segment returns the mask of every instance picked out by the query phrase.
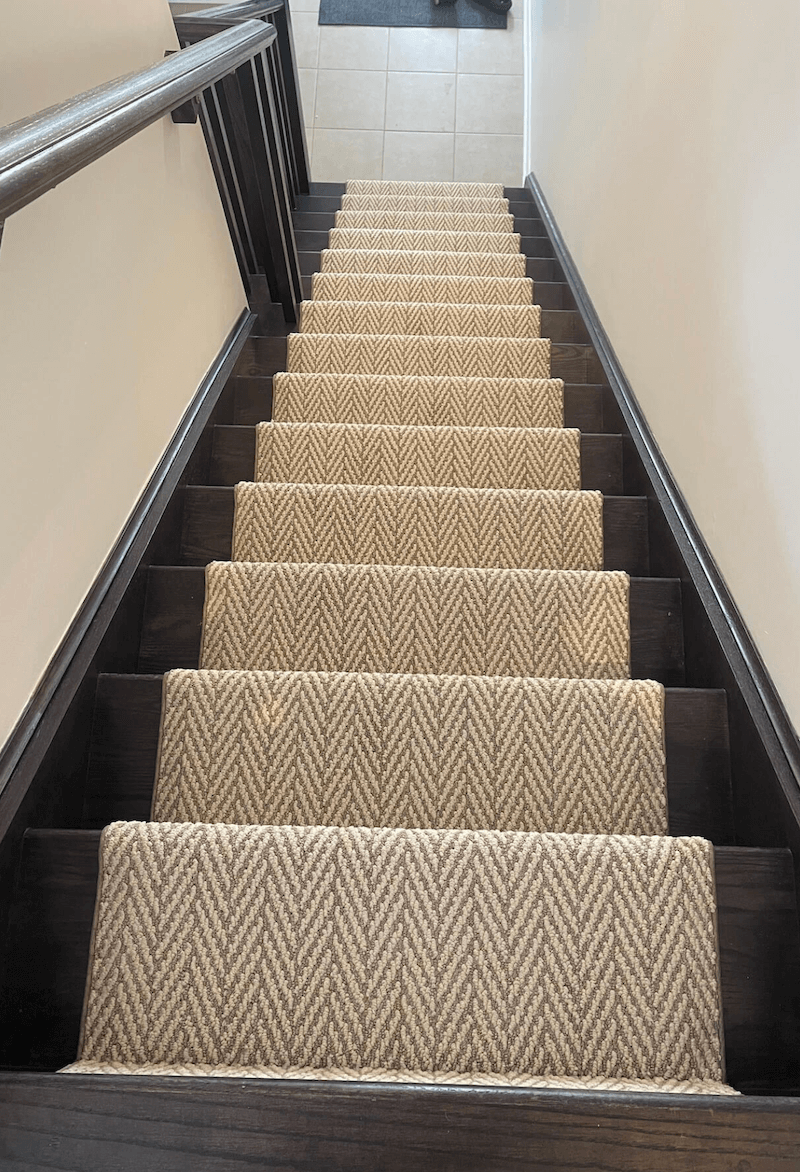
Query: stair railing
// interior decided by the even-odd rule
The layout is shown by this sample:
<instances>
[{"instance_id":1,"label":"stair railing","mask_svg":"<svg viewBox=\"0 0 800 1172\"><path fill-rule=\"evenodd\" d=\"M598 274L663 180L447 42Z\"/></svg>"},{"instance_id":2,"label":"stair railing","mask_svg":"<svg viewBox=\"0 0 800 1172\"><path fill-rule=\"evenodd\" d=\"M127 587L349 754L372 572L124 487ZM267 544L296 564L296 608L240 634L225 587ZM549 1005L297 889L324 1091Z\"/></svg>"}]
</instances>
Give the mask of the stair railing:
<instances>
[{"instance_id":1,"label":"stair railing","mask_svg":"<svg viewBox=\"0 0 800 1172\"><path fill-rule=\"evenodd\" d=\"M211 11L187 19L187 32L178 35L186 46L152 67L113 80L0 129L0 233L6 218L169 113L175 122L196 121L199 112L243 281L250 294L254 275L264 274L273 300L281 303L287 321L295 321L302 290L291 216L296 191L308 189L304 139L298 167L295 144L293 180L287 179L286 136L292 137L286 69L278 72L274 51L268 56L279 36L278 28L264 19L283 0L249 0L215 29ZM286 37L295 81L290 27L286 19ZM201 21L202 31L195 38L188 21ZM258 17L251 20L241 13L240 9L258 10ZM296 85L293 91L302 131L302 119Z\"/></svg>"}]
</instances>

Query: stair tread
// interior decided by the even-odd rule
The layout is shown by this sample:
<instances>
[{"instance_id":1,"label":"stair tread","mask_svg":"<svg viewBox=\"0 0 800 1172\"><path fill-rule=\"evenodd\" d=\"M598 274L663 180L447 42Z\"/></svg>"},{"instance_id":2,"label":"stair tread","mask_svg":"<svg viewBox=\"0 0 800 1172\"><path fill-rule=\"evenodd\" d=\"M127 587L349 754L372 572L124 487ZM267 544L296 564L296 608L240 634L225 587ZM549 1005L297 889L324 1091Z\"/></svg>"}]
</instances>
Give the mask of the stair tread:
<instances>
[{"instance_id":1,"label":"stair tread","mask_svg":"<svg viewBox=\"0 0 800 1172\"><path fill-rule=\"evenodd\" d=\"M195 567L150 567L138 670L158 673L178 667L195 668L199 666L207 570ZM631 677L654 679L668 686L678 686L684 683L684 667L680 580L631 577L629 587L630 671ZM307 589L316 588L330 567L316 565L300 569ZM410 586L415 574L424 574L415 567L381 567L377 571L405 577ZM339 567L334 571L343 586L348 575L373 572L375 567ZM271 668L319 670L320 662L299 664L271 663ZM377 665L362 662L355 664L337 663L336 670L373 670ZM427 570L429 574L491 574L491 571ZM479 661L467 673L484 674ZM500 571L501 574L536 574L532 571ZM239 666L264 668L265 664L250 662ZM258 572L270 578L270 567L262 567ZM521 648L513 647L506 650L518 656ZM406 671L399 661L391 670ZM464 669L454 665L447 670L460 672ZM284 566L279 573L293 573ZM473 648L466 648L466 654L473 655ZM207 662L205 666L224 666Z\"/></svg>"},{"instance_id":2,"label":"stair tread","mask_svg":"<svg viewBox=\"0 0 800 1172\"><path fill-rule=\"evenodd\" d=\"M27 834L21 868L21 884L28 921L15 924L10 996L19 1011L16 1019L24 1020L28 1005L52 1006L57 984L62 1023L57 1033L48 1032L48 1018L42 1013L36 1034L16 1028L9 1049L16 1064L29 1062L33 1053L40 1064L54 1068L74 1059L79 1031L97 881L100 831L38 830ZM785 1017L789 1005L776 990L775 965L780 955L780 989L788 991L795 977L798 946L791 853L783 849L762 850L738 847L714 847L714 861L727 1077L734 1086L748 1067L766 1068L771 1060L771 1039L776 1009ZM62 958L58 976L49 960L56 953Z\"/></svg>"},{"instance_id":3,"label":"stair tread","mask_svg":"<svg viewBox=\"0 0 800 1172\"><path fill-rule=\"evenodd\" d=\"M185 490L181 564L204 565L211 561L231 559L233 547L241 560L367 562L566 568L605 568L645 575L649 568L646 498L605 496L602 500L600 523L582 540L576 540L557 518L563 515L557 510L577 508L568 492L564 501L552 500L551 490L488 489L365 485L329 485L265 482L232 486L190 486ZM514 517L527 517L514 526L501 514L506 503L512 507ZM456 531L453 535L440 518L450 516ZM396 507L403 512L390 521ZM238 535L234 546L234 518Z\"/></svg>"},{"instance_id":4,"label":"stair tread","mask_svg":"<svg viewBox=\"0 0 800 1172\"><path fill-rule=\"evenodd\" d=\"M723 1078L715 930L713 849L704 840L347 827L116 824L106 829L101 846L103 884L98 897L81 1048L82 1060L181 1063L188 1047L198 1063L265 1066L490 1071L510 1077L543 1074L721 1082ZM607 978L630 994L605 1006L622 1045L600 1053L580 1046L595 993L582 968L601 962ZM196 944L208 958L201 969L192 951L162 947L174 934L174 902L195 924ZM613 921L617 948L609 950L603 917L576 918L572 905L586 887ZM321 923L309 939L307 918L321 905L333 909L337 930L336 960L330 954L332 939ZM148 966L147 1015L141 1014L141 990L121 976L137 957ZM166 1036L159 1020L179 996L184 1011ZM208 1032L202 993L207 982L215 1010L215 1031ZM679 942L659 929L667 915L684 924ZM673 1009L666 1021L657 994L668 979ZM444 966L464 976L443 995L441 984ZM505 964L491 964L486 940L503 949ZM295 974L293 1000L284 1000L288 965ZM560 1067L551 1068L555 1038L565 1047ZM411 1022L400 989L416 998ZM531 973L521 994L518 974L524 963ZM361 965L374 969L367 981L355 979ZM187 883L183 859L190 856L194 881ZM211 931L205 927L212 914L221 922ZM547 1013L534 1010L544 997Z\"/></svg>"},{"instance_id":5,"label":"stair tread","mask_svg":"<svg viewBox=\"0 0 800 1172\"><path fill-rule=\"evenodd\" d=\"M141 820L150 817L161 725L163 676L106 675L99 677L89 768L85 826L102 826L114 820ZM722 691L683 688L664 690L664 732L670 834L698 834L720 845L731 841L732 831L726 696ZM264 681L277 680L286 687L309 687L334 677L304 672L256 673L226 672L225 679L246 689L251 676ZM365 747L389 735L390 724L372 721L359 733L354 760L363 763L374 751ZM437 681L429 677L392 677L395 688L435 687ZM405 761L402 741L392 737L390 746L378 758L384 771L390 767L392 751ZM362 673L350 678L374 692L386 677ZM505 687L531 689L542 681L507 679ZM504 771L516 767L514 756L502 758L495 767ZM484 756L482 768L491 768L497 753ZM435 756L431 762L441 774L445 765ZM580 689L588 686L582 680L565 686ZM459 677L452 677L450 687L457 687ZM214 767L214 752L209 755L209 768ZM221 744L220 753L224 756L229 749ZM618 688L615 684L591 686ZM458 748L450 742L450 754ZM267 751L263 745L255 753Z\"/></svg>"},{"instance_id":6,"label":"stair tread","mask_svg":"<svg viewBox=\"0 0 800 1172\"><path fill-rule=\"evenodd\" d=\"M313 300L366 301L438 302L463 304L472 303L483 306L490 304L520 304L529 306L533 304L533 282L524 277L509 278L489 277L439 277L419 275L388 274L318 273L313 278Z\"/></svg>"},{"instance_id":7,"label":"stair tread","mask_svg":"<svg viewBox=\"0 0 800 1172\"><path fill-rule=\"evenodd\" d=\"M211 484L230 485L254 479L256 452L256 427L218 425L213 429L210 474ZM580 457L580 489L597 490L610 495L622 495L622 439L620 435L580 433L579 439ZM361 426L348 424L331 426Z\"/></svg>"}]
</instances>

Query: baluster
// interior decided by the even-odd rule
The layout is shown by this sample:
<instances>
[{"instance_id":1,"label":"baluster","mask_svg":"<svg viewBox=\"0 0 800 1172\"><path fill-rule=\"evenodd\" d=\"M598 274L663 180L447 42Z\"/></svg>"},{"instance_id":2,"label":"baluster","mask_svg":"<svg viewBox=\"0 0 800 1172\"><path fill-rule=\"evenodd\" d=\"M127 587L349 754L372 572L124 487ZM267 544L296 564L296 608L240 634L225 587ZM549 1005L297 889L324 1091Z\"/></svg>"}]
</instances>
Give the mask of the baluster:
<instances>
[{"instance_id":1,"label":"baluster","mask_svg":"<svg viewBox=\"0 0 800 1172\"><path fill-rule=\"evenodd\" d=\"M258 267L246 209L232 157L226 129L214 86L199 95L200 119L237 260L245 289L249 295L252 285L250 276L258 271Z\"/></svg>"},{"instance_id":2,"label":"baluster","mask_svg":"<svg viewBox=\"0 0 800 1172\"><path fill-rule=\"evenodd\" d=\"M273 43L265 51L277 114L284 165L290 190L292 207L296 207L299 191L295 154L288 117L287 100L279 55Z\"/></svg>"},{"instance_id":3,"label":"baluster","mask_svg":"<svg viewBox=\"0 0 800 1172\"><path fill-rule=\"evenodd\" d=\"M277 31L277 42L286 99L287 112L293 145L299 191L307 194L309 190L309 177L308 156L300 98L300 89L291 26L291 20L288 3L284 0L284 6L271 14L270 18Z\"/></svg>"},{"instance_id":4,"label":"baluster","mask_svg":"<svg viewBox=\"0 0 800 1172\"><path fill-rule=\"evenodd\" d=\"M286 321L297 321L297 304L303 297L292 222L290 201L279 143L279 135L271 89L261 53L236 71L236 77L241 95L243 112L247 124L250 148L256 176L258 180L272 271L277 288L277 297L270 289L274 299L282 304Z\"/></svg>"}]
</instances>

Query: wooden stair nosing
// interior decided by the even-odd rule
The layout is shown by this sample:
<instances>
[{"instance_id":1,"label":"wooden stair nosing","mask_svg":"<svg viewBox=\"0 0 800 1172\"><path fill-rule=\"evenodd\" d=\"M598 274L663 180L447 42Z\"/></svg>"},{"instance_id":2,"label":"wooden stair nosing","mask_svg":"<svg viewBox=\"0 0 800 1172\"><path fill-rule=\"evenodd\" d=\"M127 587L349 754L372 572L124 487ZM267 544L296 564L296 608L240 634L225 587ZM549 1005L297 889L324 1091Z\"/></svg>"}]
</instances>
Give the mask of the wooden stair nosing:
<instances>
[{"instance_id":1,"label":"wooden stair nosing","mask_svg":"<svg viewBox=\"0 0 800 1172\"><path fill-rule=\"evenodd\" d=\"M235 375L228 381L233 388L234 401L232 424L238 426L252 426L272 420L273 375ZM568 384L564 385L564 426L577 428L582 431L597 434L604 433L603 388L600 384Z\"/></svg>"},{"instance_id":2,"label":"wooden stair nosing","mask_svg":"<svg viewBox=\"0 0 800 1172\"><path fill-rule=\"evenodd\" d=\"M170 566L153 566L149 568L138 665L138 674L158 674L177 667L197 668L199 661L205 588L205 570L200 567ZM631 577L630 582L630 603L631 675L635 678L653 679L671 687L681 687L685 681L681 604L681 585L678 579Z\"/></svg>"},{"instance_id":3,"label":"wooden stair nosing","mask_svg":"<svg viewBox=\"0 0 800 1172\"><path fill-rule=\"evenodd\" d=\"M0 1075L0 1122L26 1156L25 1171L51 1166L54 1148L76 1168L139 1168L143 1149L156 1166L175 1172L217 1172L252 1165L255 1137L269 1136L270 1160L286 1172L304 1172L309 1168L359 1168L367 1172L409 1172L409 1152L414 1151L415 1169L456 1168L463 1172L498 1172L498 1150L506 1168L523 1167L529 1172L553 1172L555 1152L561 1167L580 1172L625 1168L661 1172L731 1172L733 1154L740 1168L794 1171L800 1138L800 1098L683 1095L679 1104L667 1094L432 1086L216 1079L140 1078L22 1072ZM76 1134L76 1120L91 1119L91 1130ZM797 1089L778 1087L772 1095L797 1095Z\"/></svg>"},{"instance_id":4,"label":"wooden stair nosing","mask_svg":"<svg viewBox=\"0 0 800 1172\"><path fill-rule=\"evenodd\" d=\"M83 827L97 829L115 820L149 820L160 730L163 677L159 675L103 675L98 678L89 759ZM665 695L665 740L670 834L700 835L721 846L733 843L726 694L719 690L667 689Z\"/></svg>"},{"instance_id":5,"label":"wooden stair nosing","mask_svg":"<svg viewBox=\"0 0 800 1172\"><path fill-rule=\"evenodd\" d=\"M234 486L192 486L184 488L183 522L180 565L203 566L215 560L230 560L231 554L235 504ZM646 498L623 496L606 496L603 501L604 569L625 571L634 576L647 576L649 572L648 511Z\"/></svg>"},{"instance_id":6,"label":"wooden stair nosing","mask_svg":"<svg viewBox=\"0 0 800 1172\"><path fill-rule=\"evenodd\" d=\"M37 830L26 833L13 919L8 978L8 1026L3 1043L5 1065L52 1069L75 1059L90 945L97 879L99 830ZM797 1038L797 1014L792 985L797 979L800 950L791 852L785 849L759 849L722 846L714 848L723 1015L728 1079L732 1083L765 1078L780 1082L796 1073L797 1060L790 1048ZM783 1032L776 1047L776 1028Z\"/></svg>"},{"instance_id":7,"label":"wooden stair nosing","mask_svg":"<svg viewBox=\"0 0 800 1172\"><path fill-rule=\"evenodd\" d=\"M218 425L213 429L209 481L211 485L230 486L242 481L251 481L254 476L256 444L256 428L228 425ZM607 433L594 434L582 432L580 437L581 459L581 487L586 490L598 490L608 495L623 496L623 452L621 436Z\"/></svg>"}]
</instances>

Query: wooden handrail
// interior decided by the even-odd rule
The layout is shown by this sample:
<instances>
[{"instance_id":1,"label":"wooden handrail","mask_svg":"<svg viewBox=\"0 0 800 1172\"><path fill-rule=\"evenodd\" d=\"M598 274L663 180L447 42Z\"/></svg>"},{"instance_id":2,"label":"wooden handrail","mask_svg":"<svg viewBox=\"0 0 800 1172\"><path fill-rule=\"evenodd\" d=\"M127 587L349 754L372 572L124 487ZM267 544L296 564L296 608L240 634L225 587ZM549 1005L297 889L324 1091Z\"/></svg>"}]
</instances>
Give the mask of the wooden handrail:
<instances>
[{"instance_id":1,"label":"wooden handrail","mask_svg":"<svg viewBox=\"0 0 800 1172\"><path fill-rule=\"evenodd\" d=\"M246 19L168 57L150 68L124 76L0 129L0 221L17 211L227 75L268 47L277 37L276 29L261 19ZM248 0L249 8L258 5L260 0Z\"/></svg>"}]
</instances>

